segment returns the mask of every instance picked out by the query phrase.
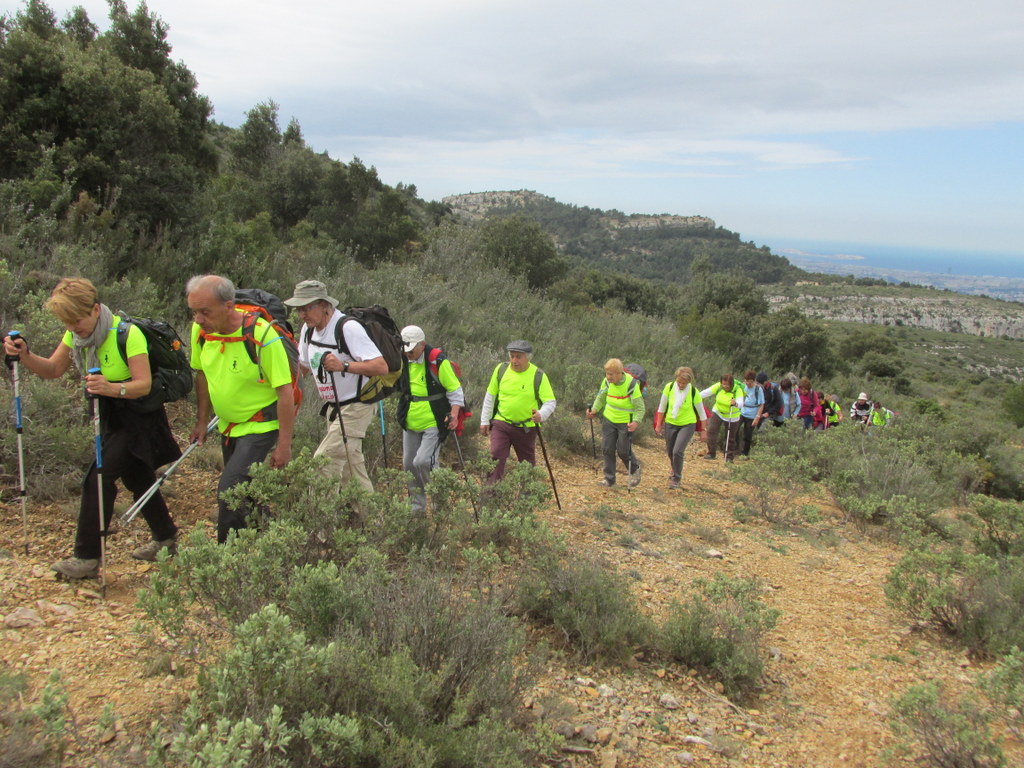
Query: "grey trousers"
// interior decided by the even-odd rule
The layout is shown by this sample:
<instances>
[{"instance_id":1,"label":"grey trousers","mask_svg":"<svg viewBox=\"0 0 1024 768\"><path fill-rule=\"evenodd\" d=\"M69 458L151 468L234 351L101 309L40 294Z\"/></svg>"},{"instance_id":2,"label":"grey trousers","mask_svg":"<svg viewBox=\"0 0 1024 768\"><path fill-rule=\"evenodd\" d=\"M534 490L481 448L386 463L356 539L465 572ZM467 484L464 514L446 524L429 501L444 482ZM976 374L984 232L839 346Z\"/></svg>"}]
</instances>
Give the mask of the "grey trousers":
<instances>
[{"instance_id":1,"label":"grey trousers","mask_svg":"<svg viewBox=\"0 0 1024 768\"><path fill-rule=\"evenodd\" d=\"M441 442L441 436L439 428L435 426L421 432L408 430L403 430L403 469L413 475L409 485L410 500L413 512L417 514L425 514L426 506L425 486L429 481L430 472L437 466Z\"/></svg>"},{"instance_id":2,"label":"grey trousers","mask_svg":"<svg viewBox=\"0 0 1024 768\"><path fill-rule=\"evenodd\" d=\"M621 458L626 467L627 472L633 473L641 466L633 452L631 434L626 423L614 423L602 417L602 442L604 461L604 478L609 484L614 484L616 477L616 457Z\"/></svg>"},{"instance_id":3,"label":"grey trousers","mask_svg":"<svg viewBox=\"0 0 1024 768\"><path fill-rule=\"evenodd\" d=\"M667 453L671 464L671 480L679 482L682 476L684 461L684 453L695 432L696 424L678 426L666 423L663 428Z\"/></svg>"}]
</instances>

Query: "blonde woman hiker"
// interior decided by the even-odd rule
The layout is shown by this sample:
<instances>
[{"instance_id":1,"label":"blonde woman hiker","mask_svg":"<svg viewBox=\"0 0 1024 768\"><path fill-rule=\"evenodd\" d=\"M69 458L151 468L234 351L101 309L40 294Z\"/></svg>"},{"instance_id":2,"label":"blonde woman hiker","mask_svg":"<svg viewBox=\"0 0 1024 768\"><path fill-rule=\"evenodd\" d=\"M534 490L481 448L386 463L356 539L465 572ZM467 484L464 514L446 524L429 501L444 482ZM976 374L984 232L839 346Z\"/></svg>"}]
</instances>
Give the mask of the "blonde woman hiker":
<instances>
[{"instance_id":1,"label":"blonde woman hiker","mask_svg":"<svg viewBox=\"0 0 1024 768\"><path fill-rule=\"evenodd\" d=\"M681 483L684 461L684 453L696 430L700 427L700 439L706 441L707 437L706 423L707 415L701 396L694 384L694 373L690 367L678 367L675 373L675 379L665 385L657 411L654 418L654 427L656 434L665 438L665 445L671 468L668 487L672 489L679 489Z\"/></svg>"},{"instance_id":2,"label":"blonde woman hiker","mask_svg":"<svg viewBox=\"0 0 1024 768\"><path fill-rule=\"evenodd\" d=\"M123 321L100 301L95 286L85 278L62 278L45 305L64 325L66 332L48 359L31 352L24 338L4 337L4 353L20 355L20 364L43 379L61 378L74 363L89 395L95 397L99 406L102 471L93 462L84 477L73 556L50 566L64 579L99 578L104 545L100 542L109 525L117 492L116 479L138 499L156 480L155 468L180 458L181 452L173 437L163 405L144 413L132 407L132 402L149 395L152 385L148 340L135 324L127 325L123 356L119 348L118 333ZM151 541L133 551L133 558L154 562L162 549L175 553L177 529L162 495L157 490L140 509L150 529ZM100 498L102 502L103 525L100 521Z\"/></svg>"},{"instance_id":3,"label":"blonde woman hiker","mask_svg":"<svg viewBox=\"0 0 1024 768\"><path fill-rule=\"evenodd\" d=\"M605 378L591 407L587 412L587 418L592 419L600 414L602 418L602 443L604 458L604 477L599 484L610 487L616 484L616 455L624 462L629 475L628 484L630 488L638 486L641 479L641 467L632 449L632 437L646 413L639 380L626 372L621 359L611 358L604 365Z\"/></svg>"}]
</instances>

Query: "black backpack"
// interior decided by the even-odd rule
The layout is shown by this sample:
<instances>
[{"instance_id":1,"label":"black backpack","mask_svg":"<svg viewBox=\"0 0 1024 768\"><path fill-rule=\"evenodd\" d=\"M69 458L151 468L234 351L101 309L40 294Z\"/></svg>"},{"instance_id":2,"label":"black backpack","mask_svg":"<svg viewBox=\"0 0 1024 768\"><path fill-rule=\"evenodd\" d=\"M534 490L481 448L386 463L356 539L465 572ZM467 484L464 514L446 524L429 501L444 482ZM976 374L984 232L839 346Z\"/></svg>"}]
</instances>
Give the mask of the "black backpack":
<instances>
[{"instance_id":1,"label":"black backpack","mask_svg":"<svg viewBox=\"0 0 1024 768\"><path fill-rule=\"evenodd\" d=\"M175 329L165 321L133 317L119 311L120 320L117 326L116 336L118 349L123 360L128 364L127 339L131 325L138 327L147 340L152 384L150 392L144 397L126 400L127 407L137 412L146 413L157 411L166 403L185 398L193 388L193 375L183 343Z\"/></svg>"},{"instance_id":2,"label":"black backpack","mask_svg":"<svg viewBox=\"0 0 1024 768\"><path fill-rule=\"evenodd\" d=\"M398 327L385 307L376 304L368 307L351 307L343 310L344 317L335 325L335 345L323 345L311 340L312 328L307 326L304 338L306 343L336 349L350 356L351 355L344 337L343 327L346 322L356 321L363 327L369 338L380 352L388 367L388 374L369 377L360 377L366 380L360 387L356 398L347 402L373 403L383 399L393 393L402 374L405 360L403 351L404 347Z\"/></svg>"}]
</instances>

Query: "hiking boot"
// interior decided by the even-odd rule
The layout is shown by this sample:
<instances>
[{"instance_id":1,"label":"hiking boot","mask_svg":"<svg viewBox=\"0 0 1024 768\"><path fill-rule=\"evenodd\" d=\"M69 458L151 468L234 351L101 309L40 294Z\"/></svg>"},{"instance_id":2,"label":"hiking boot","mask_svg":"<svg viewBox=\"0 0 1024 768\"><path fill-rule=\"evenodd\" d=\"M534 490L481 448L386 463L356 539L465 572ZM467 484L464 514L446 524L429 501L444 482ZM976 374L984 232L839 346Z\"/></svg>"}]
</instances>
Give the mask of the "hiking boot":
<instances>
[{"instance_id":1,"label":"hiking boot","mask_svg":"<svg viewBox=\"0 0 1024 768\"><path fill-rule=\"evenodd\" d=\"M615 485L614 481L610 481L606 479L603 479L599 481L599 485L605 487L612 487Z\"/></svg>"},{"instance_id":2,"label":"hiking boot","mask_svg":"<svg viewBox=\"0 0 1024 768\"><path fill-rule=\"evenodd\" d=\"M710 460L714 460L717 458L715 454L711 453L707 453L702 457L705 459Z\"/></svg>"},{"instance_id":3,"label":"hiking boot","mask_svg":"<svg viewBox=\"0 0 1024 768\"><path fill-rule=\"evenodd\" d=\"M668 489L680 489L680 481L678 480L670 479L668 485Z\"/></svg>"},{"instance_id":4,"label":"hiking boot","mask_svg":"<svg viewBox=\"0 0 1024 768\"><path fill-rule=\"evenodd\" d=\"M175 537L163 540L154 540L134 550L132 557L138 560L152 562L156 562L158 553L162 550L166 548L172 556L176 553L176 542Z\"/></svg>"},{"instance_id":5,"label":"hiking boot","mask_svg":"<svg viewBox=\"0 0 1024 768\"><path fill-rule=\"evenodd\" d=\"M52 564L51 569L57 573L58 577L62 576L67 579L77 579L96 578L99 574L99 559L85 559L73 557Z\"/></svg>"},{"instance_id":6,"label":"hiking boot","mask_svg":"<svg viewBox=\"0 0 1024 768\"><path fill-rule=\"evenodd\" d=\"M640 484L642 475L642 471L640 466L637 467L630 476L629 480L628 485L631 488L638 486Z\"/></svg>"}]
</instances>

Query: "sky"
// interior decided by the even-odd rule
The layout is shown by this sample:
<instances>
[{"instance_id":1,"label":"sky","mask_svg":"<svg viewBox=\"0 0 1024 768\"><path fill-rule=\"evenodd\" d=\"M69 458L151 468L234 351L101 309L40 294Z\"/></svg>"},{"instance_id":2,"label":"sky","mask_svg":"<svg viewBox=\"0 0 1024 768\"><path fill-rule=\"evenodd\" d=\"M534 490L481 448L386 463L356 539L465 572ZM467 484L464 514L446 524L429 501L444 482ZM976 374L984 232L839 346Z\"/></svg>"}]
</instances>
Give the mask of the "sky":
<instances>
[{"instance_id":1,"label":"sky","mask_svg":"<svg viewBox=\"0 0 1024 768\"><path fill-rule=\"evenodd\" d=\"M237 127L256 103L278 103L282 127L295 117L309 146L344 162L356 155L386 182L414 184L423 199L488 190L531 189L566 203L633 213L704 215L762 246L795 242L869 243L1024 256L1024 3L1019 0L867 0L857 3L828 0L639 0L613 3L602 0L324 0L149 0L148 7L168 24L174 58L190 67L215 108L214 120ZM107 27L105 1L51 2L58 17L80 4L101 28ZM5 13L22 7L11 0L0 0Z\"/></svg>"}]
</instances>

